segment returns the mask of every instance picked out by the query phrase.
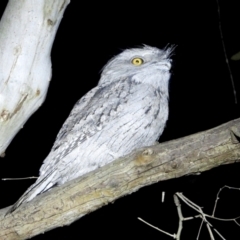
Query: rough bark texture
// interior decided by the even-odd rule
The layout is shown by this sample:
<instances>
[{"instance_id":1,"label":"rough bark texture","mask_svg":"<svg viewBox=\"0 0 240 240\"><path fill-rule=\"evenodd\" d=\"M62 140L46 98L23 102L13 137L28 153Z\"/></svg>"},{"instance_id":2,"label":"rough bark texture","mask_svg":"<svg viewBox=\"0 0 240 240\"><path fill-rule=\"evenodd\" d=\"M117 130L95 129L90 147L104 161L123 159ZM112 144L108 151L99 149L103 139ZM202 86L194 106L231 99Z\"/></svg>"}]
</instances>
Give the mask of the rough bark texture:
<instances>
[{"instance_id":1,"label":"rough bark texture","mask_svg":"<svg viewBox=\"0 0 240 240\"><path fill-rule=\"evenodd\" d=\"M215 128L179 139L167 142L143 149L124 158L119 159L99 169L84 176L59 187L53 188L52 190L37 197L32 201L23 205L12 214L5 216L7 208L0 210L0 239L26 239L60 226L68 225L86 214L95 210L123 196L136 191L142 187L167 179L179 177L188 174L199 173L224 164L234 163L240 160L240 118Z\"/></svg>"}]
</instances>

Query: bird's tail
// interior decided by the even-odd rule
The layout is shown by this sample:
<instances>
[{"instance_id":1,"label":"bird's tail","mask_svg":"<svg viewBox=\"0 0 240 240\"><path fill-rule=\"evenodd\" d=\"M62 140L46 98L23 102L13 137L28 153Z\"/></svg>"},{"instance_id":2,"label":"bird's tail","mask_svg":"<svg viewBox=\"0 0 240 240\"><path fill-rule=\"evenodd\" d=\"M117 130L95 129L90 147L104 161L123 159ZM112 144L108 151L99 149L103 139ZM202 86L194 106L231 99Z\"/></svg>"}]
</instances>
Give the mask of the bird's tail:
<instances>
[{"instance_id":1,"label":"bird's tail","mask_svg":"<svg viewBox=\"0 0 240 240\"><path fill-rule=\"evenodd\" d=\"M48 190L53 186L52 182L51 181L52 178L48 176L51 174L49 174L45 176L40 176L34 184L30 186L27 190L19 199L15 204L10 207L6 213L6 215L16 210L22 203L31 201L34 198L38 195Z\"/></svg>"}]
</instances>

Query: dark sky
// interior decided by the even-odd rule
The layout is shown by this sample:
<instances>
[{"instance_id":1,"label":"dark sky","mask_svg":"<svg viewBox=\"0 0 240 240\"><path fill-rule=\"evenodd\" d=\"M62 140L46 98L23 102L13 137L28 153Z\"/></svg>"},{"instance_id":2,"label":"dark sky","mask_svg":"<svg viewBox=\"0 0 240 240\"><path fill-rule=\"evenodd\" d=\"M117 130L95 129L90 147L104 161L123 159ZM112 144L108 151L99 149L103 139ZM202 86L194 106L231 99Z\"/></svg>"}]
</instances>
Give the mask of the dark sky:
<instances>
[{"instance_id":1,"label":"dark sky","mask_svg":"<svg viewBox=\"0 0 240 240\"><path fill-rule=\"evenodd\" d=\"M6 152L6 157L0 160L0 177L21 177L37 175L42 162L49 152L58 132L76 101L84 94L96 85L99 79L101 69L112 56L117 54L123 49L134 47L145 44L162 48L169 44L177 45L173 59L172 77L170 83L170 114L166 129L160 140L162 142L175 139L215 127L234 119L240 117L240 61L229 61L237 93L238 104L235 104L232 86L224 55L219 29L219 18L216 0L190 1L179 1L175 0L159 1L155 4L138 2L129 2L125 4L121 2L105 3L99 2L97 6L91 1L83 4L76 0L72 0L67 9L60 25L52 51L52 61L53 75L46 100L42 106L28 121L12 142ZM193 201L204 208L206 212L211 213L217 192L221 186L228 185L240 188L240 164L233 164L216 168L196 176L189 176L157 183L151 186L143 188L137 192L125 197L82 218L70 226L56 229L33 238L37 240L44 239L53 239L56 235L58 239L91 239L96 238L113 239L117 235L119 239L156 239L167 240L171 238L162 234L138 221L136 217L140 217L162 229L173 233L177 231L178 220L175 207L173 203L173 193L182 192ZM236 1L220 1L221 19L222 30L228 58L240 50L240 38L239 34L240 20L239 9ZM16 181L0 182L0 207L5 207L14 203L33 182L31 179L24 181ZM240 195L226 190L222 196L219 208L219 217L232 217L240 215L239 201ZM232 239L230 232L240 236L240 228L236 228L234 224L214 222L214 226L228 239ZM196 239L200 221L184 223L183 239ZM205 226L200 239L208 239ZM165 203L161 203L161 192L166 191ZM2 0L0 8L2 14L7 1ZM183 205L184 215L193 214Z\"/></svg>"}]
</instances>

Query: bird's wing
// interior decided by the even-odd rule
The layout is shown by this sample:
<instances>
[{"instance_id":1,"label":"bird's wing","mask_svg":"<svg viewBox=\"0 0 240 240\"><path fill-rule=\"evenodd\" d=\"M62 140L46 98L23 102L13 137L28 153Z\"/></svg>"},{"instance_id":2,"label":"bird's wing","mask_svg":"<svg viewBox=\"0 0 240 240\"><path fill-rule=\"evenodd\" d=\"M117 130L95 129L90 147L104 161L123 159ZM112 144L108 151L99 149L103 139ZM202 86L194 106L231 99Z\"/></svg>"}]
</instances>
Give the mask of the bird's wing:
<instances>
[{"instance_id":1,"label":"bird's wing","mask_svg":"<svg viewBox=\"0 0 240 240\"><path fill-rule=\"evenodd\" d=\"M66 136L73 128L79 115L88 104L96 92L98 88L99 87L96 87L92 89L87 93L80 99L77 102L74 106L67 119L64 123L62 127L57 135L55 142L52 148L52 149L56 149L58 148L60 143L63 142Z\"/></svg>"},{"instance_id":2,"label":"bird's wing","mask_svg":"<svg viewBox=\"0 0 240 240\"><path fill-rule=\"evenodd\" d=\"M100 131L104 131L104 127L110 124L114 126L114 122L121 121L120 117L128 114L131 115L129 108L132 111L141 111L143 114L152 104L152 99L145 100L144 107L142 103L140 107L137 101L141 101L145 96L149 94L149 91L153 91L153 87L149 85L139 86L141 85L133 85L132 79L129 76L128 78L120 81L116 81L104 87L95 89L88 100L88 104L84 104L84 101L80 100L74 107L69 117L64 124L49 155L45 160L40 170L40 175L46 174L58 165L58 162L71 152L82 143L93 136ZM130 120L131 116L129 116Z\"/></svg>"}]
</instances>

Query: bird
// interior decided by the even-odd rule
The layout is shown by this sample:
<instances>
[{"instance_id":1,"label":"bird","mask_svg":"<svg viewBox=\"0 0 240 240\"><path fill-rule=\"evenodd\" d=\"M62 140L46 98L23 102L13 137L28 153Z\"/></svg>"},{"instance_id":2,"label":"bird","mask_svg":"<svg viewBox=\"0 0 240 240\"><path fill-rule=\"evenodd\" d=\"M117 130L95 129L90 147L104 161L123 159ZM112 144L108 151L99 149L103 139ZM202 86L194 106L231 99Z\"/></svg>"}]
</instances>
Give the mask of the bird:
<instances>
[{"instance_id":1,"label":"bird","mask_svg":"<svg viewBox=\"0 0 240 240\"><path fill-rule=\"evenodd\" d=\"M165 47L164 49L143 45L143 46L127 49L110 59L103 68L101 74L98 84L81 98L77 101L58 134L51 150L41 166L38 179L27 190L20 198L10 209L8 213L15 211L22 203L30 201L38 195L51 189L103 166L111 162L120 157L127 155L137 149L155 144L161 135L165 127L168 116L169 81L171 76L172 55L173 47Z\"/></svg>"}]
</instances>

